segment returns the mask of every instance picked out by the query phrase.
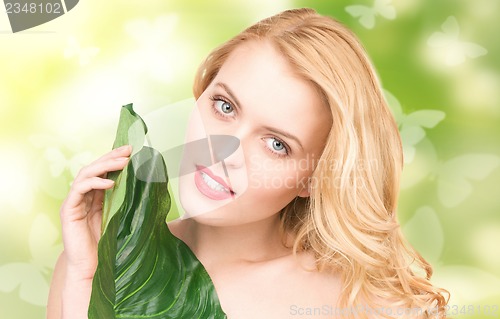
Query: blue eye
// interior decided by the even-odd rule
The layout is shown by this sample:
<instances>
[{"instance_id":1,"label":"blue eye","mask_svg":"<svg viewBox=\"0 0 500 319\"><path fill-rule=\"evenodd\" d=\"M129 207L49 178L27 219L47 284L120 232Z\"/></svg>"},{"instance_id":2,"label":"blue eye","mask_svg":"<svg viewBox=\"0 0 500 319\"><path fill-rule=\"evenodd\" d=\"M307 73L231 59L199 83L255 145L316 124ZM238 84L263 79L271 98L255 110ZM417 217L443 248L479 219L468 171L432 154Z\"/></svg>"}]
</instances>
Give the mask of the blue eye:
<instances>
[{"instance_id":1,"label":"blue eye","mask_svg":"<svg viewBox=\"0 0 500 319\"><path fill-rule=\"evenodd\" d=\"M226 114L231 114L229 113L233 112L233 108L231 104L225 101L221 100L217 100L216 103L215 101L217 109Z\"/></svg>"},{"instance_id":2,"label":"blue eye","mask_svg":"<svg viewBox=\"0 0 500 319\"><path fill-rule=\"evenodd\" d=\"M266 145L269 150L273 153L279 155L288 155L288 150L284 142L276 138L267 138L266 141Z\"/></svg>"},{"instance_id":3,"label":"blue eye","mask_svg":"<svg viewBox=\"0 0 500 319\"><path fill-rule=\"evenodd\" d=\"M279 141L278 140L274 140L273 143L273 147L274 149L279 151L280 150L284 149L284 148L283 144Z\"/></svg>"}]
</instances>

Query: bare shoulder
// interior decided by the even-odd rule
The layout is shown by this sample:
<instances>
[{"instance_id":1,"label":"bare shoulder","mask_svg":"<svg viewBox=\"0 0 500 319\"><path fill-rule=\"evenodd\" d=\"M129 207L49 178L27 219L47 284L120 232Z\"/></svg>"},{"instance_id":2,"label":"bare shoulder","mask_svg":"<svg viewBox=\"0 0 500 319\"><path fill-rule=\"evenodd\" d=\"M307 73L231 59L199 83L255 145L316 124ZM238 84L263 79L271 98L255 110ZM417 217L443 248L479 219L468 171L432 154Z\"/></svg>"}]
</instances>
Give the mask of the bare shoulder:
<instances>
[{"instance_id":1,"label":"bare shoulder","mask_svg":"<svg viewBox=\"0 0 500 319\"><path fill-rule=\"evenodd\" d=\"M319 319L326 318L330 319L335 318L332 314L338 300L341 289L340 275L332 272L318 271L315 266L315 260L312 254L303 252L295 255L290 252L280 257L260 262L247 262L235 263L207 269L214 284L223 309L230 318L242 319L251 318L315 318ZM182 221L170 221L168 226L173 235L182 238L185 230Z\"/></svg>"},{"instance_id":2,"label":"bare shoulder","mask_svg":"<svg viewBox=\"0 0 500 319\"><path fill-rule=\"evenodd\" d=\"M340 274L330 271L320 271L316 270L314 257L311 254L302 252L296 256L292 255L286 257L282 269L284 291L288 291L284 300L288 305L288 314L293 317L307 317L311 316L315 318L333 318L334 311L341 292L341 283Z\"/></svg>"},{"instance_id":3,"label":"bare shoulder","mask_svg":"<svg viewBox=\"0 0 500 319\"><path fill-rule=\"evenodd\" d=\"M286 279L299 284L304 289L297 289L297 292L300 296L302 300L306 300L311 298L312 296L315 301L320 301L329 302L336 301L340 292L341 285L340 276L339 274L332 271L319 271L316 269L314 257L310 253L302 252L295 256L292 254L284 258L283 265L279 265L283 271L283 275Z\"/></svg>"}]
</instances>

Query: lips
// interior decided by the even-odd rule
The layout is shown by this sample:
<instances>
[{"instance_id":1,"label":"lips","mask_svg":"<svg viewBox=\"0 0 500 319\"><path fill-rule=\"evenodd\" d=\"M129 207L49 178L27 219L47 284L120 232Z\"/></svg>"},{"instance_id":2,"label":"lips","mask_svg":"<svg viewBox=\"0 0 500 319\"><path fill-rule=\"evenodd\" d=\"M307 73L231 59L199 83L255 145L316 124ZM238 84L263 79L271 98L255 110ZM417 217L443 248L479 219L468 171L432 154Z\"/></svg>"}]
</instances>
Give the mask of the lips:
<instances>
[{"instance_id":1,"label":"lips","mask_svg":"<svg viewBox=\"0 0 500 319\"><path fill-rule=\"evenodd\" d=\"M234 192L230 186L220 177L215 175L207 168L201 165L196 165L195 180L195 184L199 191L204 195L212 199L217 200L222 200L234 197Z\"/></svg>"}]
</instances>

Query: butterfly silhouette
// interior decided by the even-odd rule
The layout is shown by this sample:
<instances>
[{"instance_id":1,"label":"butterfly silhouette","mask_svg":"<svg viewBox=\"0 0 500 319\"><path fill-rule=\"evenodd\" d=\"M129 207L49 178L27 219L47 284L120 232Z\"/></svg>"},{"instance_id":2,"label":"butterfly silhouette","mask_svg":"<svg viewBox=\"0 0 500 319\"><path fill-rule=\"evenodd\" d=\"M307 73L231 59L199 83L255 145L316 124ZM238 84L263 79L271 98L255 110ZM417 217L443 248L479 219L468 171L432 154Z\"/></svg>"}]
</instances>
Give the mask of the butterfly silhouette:
<instances>
[{"instance_id":1,"label":"butterfly silhouette","mask_svg":"<svg viewBox=\"0 0 500 319\"><path fill-rule=\"evenodd\" d=\"M403 145L404 157L405 163L410 163L414 159L416 150L415 145L424 139L426 135L424 128L430 129L434 127L445 118L445 113L441 111L428 109L420 110L407 114L403 113L401 105L397 98L388 91L384 89L384 94L389 105L394 115L399 128Z\"/></svg>"},{"instance_id":2,"label":"butterfly silhouette","mask_svg":"<svg viewBox=\"0 0 500 319\"><path fill-rule=\"evenodd\" d=\"M62 199L66 197L71 182L78 172L81 167L90 163L95 158L91 152L86 151L82 151L83 146L81 141L70 136L58 136L46 134L34 134L29 137L30 142L38 149L42 152L34 166L35 174L34 176L37 186L50 196L57 199Z\"/></svg>"},{"instance_id":3,"label":"butterfly silhouette","mask_svg":"<svg viewBox=\"0 0 500 319\"><path fill-rule=\"evenodd\" d=\"M437 189L437 196L442 205L446 207L456 207L469 197L473 191L473 182L482 180L488 177L494 170L500 166L500 158L498 155L486 153L467 153L458 155L443 161L438 159L436 150L433 144L427 139L423 139L417 146L418 150L414 160L405 167L406 172L403 175L401 186L405 188L411 187L427 178L435 181Z\"/></svg>"},{"instance_id":4,"label":"butterfly silhouette","mask_svg":"<svg viewBox=\"0 0 500 319\"><path fill-rule=\"evenodd\" d=\"M92 154L89 152L85 152L77 154L68 159L64 155L58 148L50 147L46 149L44 156L49 162L50 171L53 177L57 177L61 175L66 169L69 169L73 177L75 177L81 167L89 163L92 159Z\"/></svg>"},{"instance_id":5,"label":"butterfly silhouette","mask_svg":"<svg viewBox=\"0 0 500 319\"><path fill-rule=\"evenodd\" d=\"M404 224L402 229L405 236L415 249L433 266L434 272L432 279L433 284L439 287L444 287L452 294L448 305L465 305L486 300L499 296L500 278L494 274L488 272L476 267L459 264L443 265L439 260L444 250L444 243L445 241L443 228L437 213L431 206L422 206L416 210L414 216ZM425 236L421 235L425 232Z\"/></svg>"},{"instance_id":6,"label":"butterfly silhouette","mask_svg":"<svg viewBox=\"0 0 500 319\"><path fill-rule=\"evenodd\" d=\"M428 38L427 43L429 47L434 48L438 59L447 66L455 66L464 63L467 58L476 58L487 54L487 50L478 44L471 42L461 41L459 38L460 34L460 30L457 19L453 16L449 16L441 26L442 31L435 32Z\"/></svg>"},{"instance_id":7,"label":"butterfly silhouette","mask_svg":"<svg viewBox=\"0 0 500 319\"><path fill-rule=\"evenodd\" d=\"M144 19L138 19L128 22L125 26L125 30L134 40L140 44L140 47L149 47L156 48L161 45L168 43L169 37L174 31L178 21L178 16L174 14L170 14L168 15L163 15L156 18L152 21Z\"/></svg>"},{"instance_id":8,"label":"butterfly silhouette","mask_svg":"<svg viewBox=\"0 0 500 319\"><path fill-rule=\"evenodd\" d=\"M89 64L92 58L93 58L99 53L100 49L96 47L84 47L86 48L81 47L79 43L75 37L71 36L68 39L66 47L64 51L64 57L67 58L77 57L81 66Z\"/></svg>"},{"instance_id":9,"label":"butterfly silhouette","mask_svg":"<svg viewBox=\"0 0 500 319\"><path fill-rule=\"evenodd\" d=\"M29 262L16 262L5 264L0 266L0 291L7 293L11 292L19 287L19 295L21 299L33 305L44 306L47 301L49 286L48 278L51 271L54 267L57 257L62 250L62 244L57 244L58 234L58 230L45 214L38 214L33 221L29 237L29 248L32 258Z\"/></svg>"},{"instance_id":10,"label":"butterfly silhouette","mask_svg":"<svg viewBox=\"0 0 500 319\"><path fill-rule=\"evenodd\" d=\"M438 178L438 197L443 205L447 207L455 207L468 197L472 192L473 188L471 182L485 179L495 169L500 165L500 157L492 154L478 154L470 153L458 156L443 162L435 166L434 172Z\"/></svg>"},{"instance_id":11,"label":"butterfly silhouette","mask_svg":"<svg viewBox=\"0 0 500 319\"><path fill-rule=\"evenodd\" d=\"M124 67L138 73L145 72L157 80L167 83L174 80L174 70L179 66L179 61L183 61L185 54L180 44L173 45L172 35L177 25L178 17L173 14L160 16L153 20L140 19L132 20L125 25L125 32L129 34L136 43L136 49L130 52L123 57L122 63Z\"/></svg>"},{"instance_id":12,"label":"butterfly silhouette","mask_svg":"<svg viewBox=\"0 0 500 319\"><path fill-rule=\"evenodd\" d=\"M374 4L370 7L363 5L354 5L348 6L344 9L352 16L359 19L360 24L366 28L370 29L374 28L375 24L375 19L377 15L379 15L387 19L392 20L396 18L396 12L395 7L391 4L392 0L374 0Z\"/></svg>"},{"instance_id":13,"label":"butterfly silhouette","mask_svg":"<svg viewBox=\"0 0 500 319\"><path fill-rule=\"evenodd\" d=\"M406 222L403 227L402 230L409 242L411 242L413 246L425 259L434 264L438 262L443 250L444 240L444 232L437 214L433 208L429 206L422 206L417 209L411 219ZM424 229L426 233L426 236L422 236L422 232Z\"/></svg>"}]
</instances>

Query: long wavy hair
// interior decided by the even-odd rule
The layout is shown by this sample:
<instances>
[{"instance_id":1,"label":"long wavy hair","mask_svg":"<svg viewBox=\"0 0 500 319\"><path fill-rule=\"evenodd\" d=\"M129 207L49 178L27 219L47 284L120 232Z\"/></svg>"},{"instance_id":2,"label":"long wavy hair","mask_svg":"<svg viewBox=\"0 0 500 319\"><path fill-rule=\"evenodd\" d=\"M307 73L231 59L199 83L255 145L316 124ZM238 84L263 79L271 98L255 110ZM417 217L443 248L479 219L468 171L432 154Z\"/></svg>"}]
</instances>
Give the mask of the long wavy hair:
<instances>
[{"instance_id":1,"label":"long wavy hair","mask_svg":"<svg viewBox=\"0 0 500 319\"><path fill-rule=\"evenodd\" d=\"M446 290L435 287L429 282L433 268L405 241L396 217L396 208L403 162L402 146L398 128L385 100L375 71L361 44L352 32L336 20L319 14L311 9L304 8L285 11L256 23L211 52L198 69L193 86L193 94L197 100L217 74L223 64L234 49L247 41L269 41L285 58L299 76L313 85L331 111L333 121L324 149L310 180L310 197L304 198L298 197L280 211L283 231L295 235L293 252L310 251L316 256L318 270L337 270L341 274L343 291L337 306L343 309L358 305L375 308L390 304L395 309L420 309L419 317L445 317ZM368 317L369 312L360 312L357 318ZM388 317L387 312L382 312L381 316Z\"/></svg>"}]
</instances>

